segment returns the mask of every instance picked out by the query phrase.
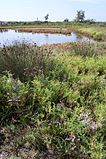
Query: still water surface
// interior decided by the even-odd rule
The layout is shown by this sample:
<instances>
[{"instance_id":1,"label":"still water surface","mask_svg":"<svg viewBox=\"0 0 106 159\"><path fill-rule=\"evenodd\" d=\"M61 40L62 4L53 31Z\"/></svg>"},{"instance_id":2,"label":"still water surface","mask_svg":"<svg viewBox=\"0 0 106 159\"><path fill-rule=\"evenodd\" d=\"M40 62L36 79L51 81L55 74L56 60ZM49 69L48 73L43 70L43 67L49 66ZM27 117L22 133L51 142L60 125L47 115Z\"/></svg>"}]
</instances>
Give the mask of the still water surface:
<instances>
[{"instance_id":1,"label":"still water surface","mask_svg":"<svg viewBox=\"0 0 106 159\"><path fill-rule=\"evenodd\" d=\"M89 41L93 42L93 40L86 37L83 37L79 36L75 33L74 32L70 33L70 35L57 34L53 34L39 33L32 33L20 32L13 30L1 30L0 33L0 46L6 45L10 45L14 43L15 42L23 42L23 41L28 43L33 44L35 43L40 46L40 45L51 44L57 43L74 42L80 42Z\"/></svg>"}]
</instances>

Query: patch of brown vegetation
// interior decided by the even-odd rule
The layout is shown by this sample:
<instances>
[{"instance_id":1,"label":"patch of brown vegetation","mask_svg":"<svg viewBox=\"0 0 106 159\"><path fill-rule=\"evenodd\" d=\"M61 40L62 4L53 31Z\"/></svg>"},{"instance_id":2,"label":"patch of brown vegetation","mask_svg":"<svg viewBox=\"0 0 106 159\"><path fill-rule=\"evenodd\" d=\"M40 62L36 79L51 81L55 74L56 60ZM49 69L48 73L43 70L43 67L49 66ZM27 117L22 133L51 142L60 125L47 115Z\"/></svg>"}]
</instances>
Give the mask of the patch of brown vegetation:
<instances>
[{"instance_id":1,"label":"patch of brown vegetation","mask_svg":"<svg viewBox=\"0 0 106 159\"><path fill-rule=\"evenodd\" d=\"M20 32L25 32L38 33L44 33L57 34L71 34L72 30L71 29L59 28L20 28L16 30Z\"/></svg>"},{"instance_id":2,"label":"patch of brown vegetation","mask_svg":"<svg viewBox=\"0 0 106 159\"><path fill-rule=\"evenodd\" d=\"M57 50L61 51L59 50L64 51L71 51L72 50L72 46L71 43L67 42L68 43L63 43L53 44L49 44L41 46L41 47L46 48L50 48L48 49L55 50L53 49Z\"/></svg>"}]
</instances>

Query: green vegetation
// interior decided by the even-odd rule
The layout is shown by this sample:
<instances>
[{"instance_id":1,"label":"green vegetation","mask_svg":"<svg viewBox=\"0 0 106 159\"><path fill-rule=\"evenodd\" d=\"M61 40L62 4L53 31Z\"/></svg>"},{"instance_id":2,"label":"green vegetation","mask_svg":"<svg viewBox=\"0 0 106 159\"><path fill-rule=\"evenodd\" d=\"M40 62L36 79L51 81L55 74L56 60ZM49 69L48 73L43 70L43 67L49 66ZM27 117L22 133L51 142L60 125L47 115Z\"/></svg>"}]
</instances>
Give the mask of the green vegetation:
<instances>
[{"instance_id":1,"label":"green vegetation","mask_svg":"<svg viewBox=\"0 0 106 159\"><path fill-rule=\"evenodd\" d=\"M1 148L0 151L2 155L7 155L7 158L20 158L24 159L31 158L42 159L46 158L61 159L106 159L106 140L105 136L106 132L106 55L101 50L102 46L95 46L94 44L78 43L71 43L71 50L59 50L52 46L52 49L48 47L42 47L32 46L25 44L16 44L13 46L1 48L0 53L0 95L0 144Z\"/></svg>"},{"instance_id":2,"label":"green vegetation","mask_svg":"<svg viewBox=\"0 0 106 159\"><path fill-rule=\"evenodd\" d=\"M84 27L83 25L82 28L79 28L79 32L82 32L87 34L92 37L96 40L106 41L106 27L104 26L94 25L91 25L87 26Z\"/></svg>"}]
</instances>

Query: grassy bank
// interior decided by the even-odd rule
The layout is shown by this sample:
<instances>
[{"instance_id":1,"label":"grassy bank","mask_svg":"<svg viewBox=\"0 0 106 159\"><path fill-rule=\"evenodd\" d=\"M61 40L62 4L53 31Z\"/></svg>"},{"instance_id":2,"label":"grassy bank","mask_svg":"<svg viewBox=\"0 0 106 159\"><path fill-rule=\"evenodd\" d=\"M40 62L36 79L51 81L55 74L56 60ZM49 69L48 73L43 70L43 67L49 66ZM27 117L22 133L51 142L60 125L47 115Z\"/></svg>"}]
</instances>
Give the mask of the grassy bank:
<instances>
[{"instance_id":1,"label":"grassy bank","mask_svg":"<svg viewBox=\"0 0 106 159\"><path fill-rule=\"evenodd\" d=\"M98 26L94 27L96 26L86 26L88 27L83 27L79 29L79 32L82 32L82 34L85 33L89 35L87 36L90 36L94 38L96 40L101 40L99 41L103 40L101 41L106 41L106 27L102 27Z\"/></svg>"},{"instance_id":2,"label":"grassy bank","mask_svg":"<svg viewBox=\"0 0 106 159\"><path fill-rule=\"evenodd\" d=\"M0 152L3 158L20 158L25 159L29 158L44 159L72 159L106 159L106 140L105 136L106 132L106 123L105 119L106 115L106 54L100 53L100 50L92 44L78 43L72 43L70 48L66 46L60 50L60 46L56 47L43 47L31 46L24 44L19 44L9 47L5 47L0 50L0 102Z\"/></svg>"}]
</instances>

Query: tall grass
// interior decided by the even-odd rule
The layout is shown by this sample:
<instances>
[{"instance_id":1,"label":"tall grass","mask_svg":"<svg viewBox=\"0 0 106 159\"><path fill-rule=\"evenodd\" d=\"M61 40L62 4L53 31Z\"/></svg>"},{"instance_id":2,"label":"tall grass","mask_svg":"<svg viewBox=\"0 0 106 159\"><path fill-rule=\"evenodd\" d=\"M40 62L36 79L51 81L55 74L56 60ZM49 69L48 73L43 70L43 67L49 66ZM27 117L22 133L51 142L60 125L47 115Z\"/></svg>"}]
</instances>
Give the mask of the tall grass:
<instances>
[{"instance_id":1,"label":"tall grass","mask_svg":"<svg viewBox=\"0 0 106 159\"><path fill-rule=\"evenodd\" d=\"M52 53L50 49L44 49L40 47L36 46L30 46L30 45L23 42L22 44L20 43L16 43L12 46L4 46L4 47L0 49L0 73L3 73L4 71L8 71L13 74L13 75L15 78L19 78L20 80L25 81L32 79L33 77L39 73L43 73L43 72L45 68L45 61L51 53Z\"/></svg>"},{"instance_id":2,"label":"tall grass","mask_svg":"<svg viewBox=\"0 0 106 159\"><path fill-rule=\"evenodd\" d=\"M93 42L95 43L88 41L87 43L85 42L75 42L71 43L73 52L78 55L85 56L85 57L89 56L93 57L91 56L96 56L97 57L98 56L102 56L100 55L106 54L106 48L105 50L106 46L105 43L97 43Z\"/></svg>"}]
</instances>

